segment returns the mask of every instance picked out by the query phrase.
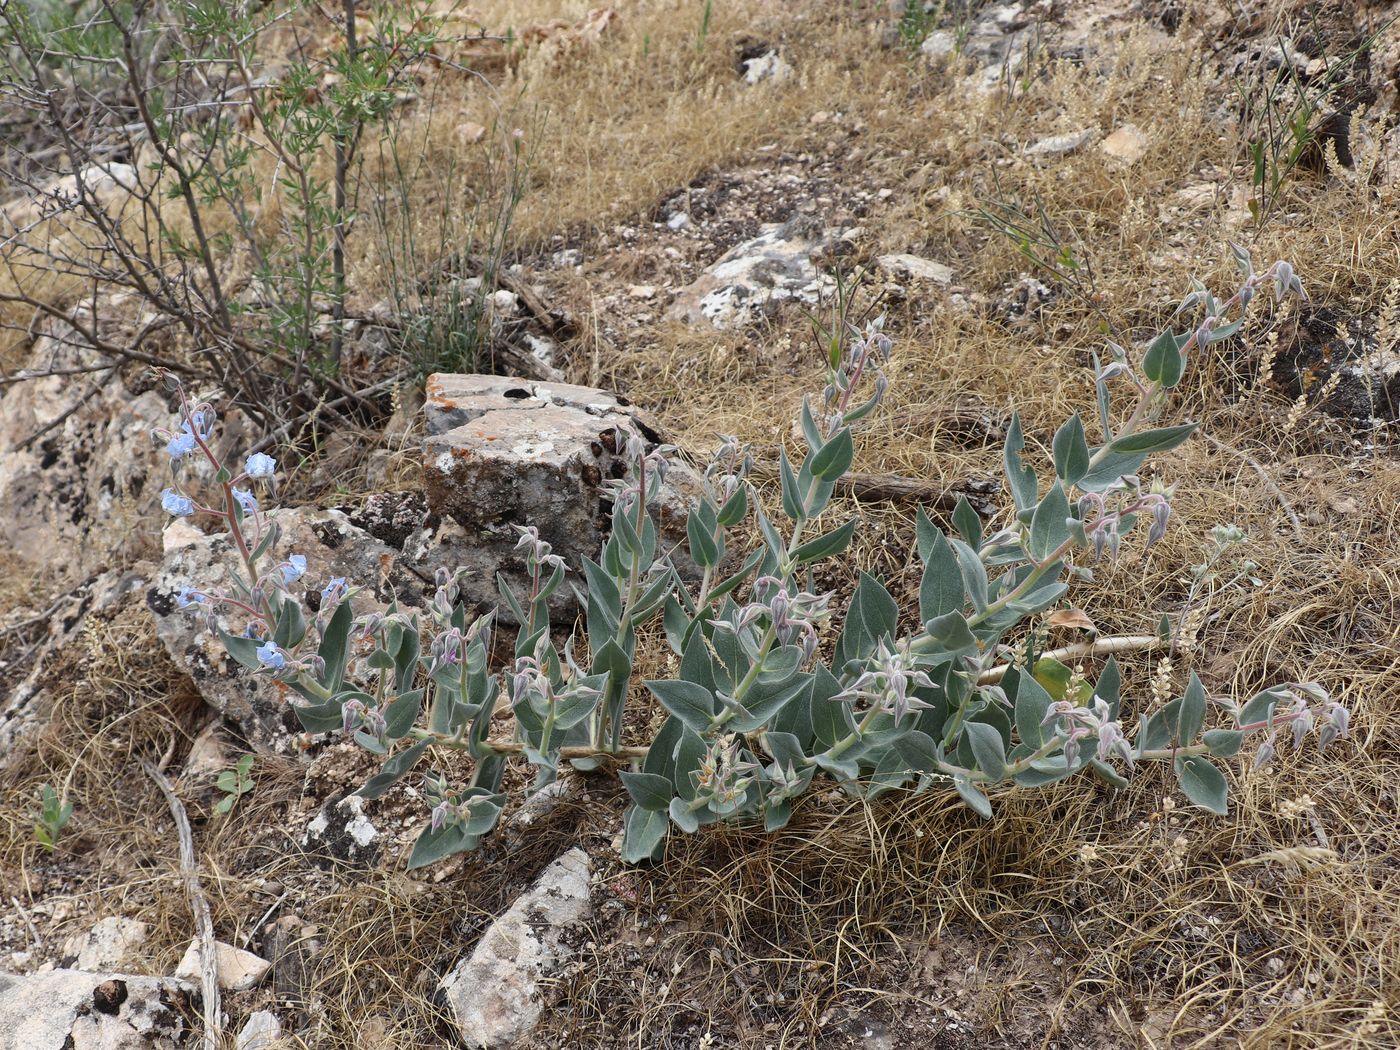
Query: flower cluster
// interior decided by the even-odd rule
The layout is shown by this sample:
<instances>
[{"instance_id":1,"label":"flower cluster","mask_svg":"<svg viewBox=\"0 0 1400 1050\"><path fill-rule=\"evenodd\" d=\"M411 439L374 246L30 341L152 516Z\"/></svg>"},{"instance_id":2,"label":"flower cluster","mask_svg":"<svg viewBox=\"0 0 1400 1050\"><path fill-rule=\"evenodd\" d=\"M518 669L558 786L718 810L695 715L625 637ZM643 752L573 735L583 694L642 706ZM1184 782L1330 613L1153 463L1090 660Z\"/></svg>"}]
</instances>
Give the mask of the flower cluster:
<instances>
[{"instance_id":1,"label":"flower cluster","mask_svg":"<svg viewBox=\"0 0 1400 1050\"><path fill-rule=\"evenodd\" d=\"M736 734L722 734L711 742L693 775L693 781L698 800L703 798L717 814L731 813L737 809L754 780L750 774L758 768L756 763L742 759L740 754L741 740Z\"/></svg>"},{"instance_id":2,"label":"flower cluster","mask_svg":"<svg viewBox=\"0 0 1400 1050\"><path fill-rule=\"evenodd\" d=\"M1125 524L1132 524L1137 515L1148 514L1152 520L1145 544L1150 548L1165 536L1171 512L1170 502L1175 488L1154 481L1145 492L1137 476L1124 475L1115 488L1130 495L1121 506L1110 508L1107 498L1113 494L1113 489L1082 494L1079 501L1079 517L1085 524L1085 530L1096 562L1101 559L1106 550L1112 560L1117 561L1121 540L1121 531Z\"/></svg>"},{"instance_id":3,"label":"flower cluster","mask_svg":"<svg viewBox=\"0 0 1400 1050\"><path fill-rule=\"evenodd\" d=\"M174 518L203 514L222 520L243 560L244 577L236 581L234 593L197 588L189 582L181 585L174 599L179 610L204 609L212 629L219 629L214 610L221 605L238 610L249 618L241 637L259 643L248 656L257 668L289 680L305 670L316 671L322 663L314 654L301 660L271 638L278 610L288 588L306 575L309 566L304 554L294 553L266 570L261 566L277 532L263 513L253 486L273 487L278 466L274 457L258 451L246 456L241 473L235 474L225 466L212 441L218 416L211 402L191 403L180 388L181 415L173 428L158 428L153 435L165 444L176 482L160 492L161 507ZM207 506L186 491L180 479L181 469L197 454L220 495ZM344 578L333 578L322 593L323 601L332 606L348 590Z\"/></svg>"},{"instance_id":4,"label":"flower cluster","mask_svg":"<svg viewBox=\"0 0 1400 1050\"><path fill-rule=\"evenodd\" d=\"M609 491L616 506L626 511L631 510L639 499L646 505L651 505L658 496L669 468L668 455L675 450L675 446L663 444L648 449L643 437L620 428L614 430L613 442L628 465L626 477L608 481L605 486Z\"/></svg>"},{"instance_id":5,"label":"flower cluster","mask_svg":"<svg viewBox=\"0 0 1400 1050\"><path fill-rule=\"evenodd\" d=\"M1089 706L1079 706L1068 700L1055 701L1050 706L1041 724L1043 728L1054 725L1061 739L1067 766L1072 767L1077 765L1082 740L1088 738L1097 740L1097 757L1104 762L1116 757L1122 759L1130 769L1133 765L1133 753L1118 721L1112 719L1109 705L1096 695Z\"/></svg>"},{"instance_id":6,"label":"flower cluster","mask_svg":"<svg viewBox=\"0 0 1400 1050\"><path fill-rule=\"evenodd\" d=\"M850 336L844 353L833 363L828 382L823 391L825 434L833 437L841 428L870 414L882 401L889 382L880 367L889 360L893 342L884 333L885 315L881 315L867 322L863 332L849 325ZM873 389L867 401L855 408L850 406L854 393L865 379L872 383Z\"/></svg>"},{"instance_id":7,"label":"flower cluster","mask_svg":"<svg viewBox=\"0 0 1400 1050\"><path fill-rule=\"evenodd\" d=\"M734 435L721 435L720 442L704 472L704 478L714 487L717 504L722 506L742 488L752 469L752 457L747 447L742 445Z\"/></svg>"},{"instance_id":8,"label":"flower cluster","mask_svg":"<svg viewBox=\"0 0 1400 1050\"><path fill-rule=\"evenodd\" d=\"M1332 699L1318 683L1289 683L1269 690L1277 699L1277 703L1270 705L1260 725L1267 728L1267 736L1255 755L1253 766L1258 769L1271 761L1276 753L1278 728L1285 725L1290 727L1294 746L1300 747L1308 735L1316 727L1320 751L1349 735L1350 714L1343 705Z\"/></svg>"},{"instance_id":9,"label":"flower cluster","mask_svg":"<svg viewBox=\"0 0 1400 1050\"><path fill-rule=\"evenodd\" d=\"M914 658L906 645L892 647L882 640L866 669L844 690L833 699L854 704L862 700L869 702L881 713L888 714L899 723L909 712L927 709L932 706L915 696L910 690L918 688L932 689L934 684L926 673L916 668Z\"/></svg>"},{"instance_id":10,"label":"flower cluster","mask_svg":"<svg viewBox=\"0 0 1400 1050\"><path fill-rule=\"evenodd\" d=\"M524 554L527 571L537 579L546 567L552 572L565 566L563 558L553 553L551 544L541 539L535 526L518 526L514 528L520 534L514 550Z\"/></svg>"},{"instance_id":11,"label":"flower cluster","mask_svg":"<svg viewBox=\"0 0 1400 1050\"><path fill-rule=\"evenodd\" d=\"M819 626L830 618L830 594L818 595L803 591L793 593L788 582L773 576L764 576L756 580L751 589L752 601L737 609L731 619L715 619L715 627L737 635L745 647L756 652L761 646L760 638L763 631L771 630L779 644L800 646L806 659L810 659L817 649L819 638Z\"/></svg>"}]
</instances>

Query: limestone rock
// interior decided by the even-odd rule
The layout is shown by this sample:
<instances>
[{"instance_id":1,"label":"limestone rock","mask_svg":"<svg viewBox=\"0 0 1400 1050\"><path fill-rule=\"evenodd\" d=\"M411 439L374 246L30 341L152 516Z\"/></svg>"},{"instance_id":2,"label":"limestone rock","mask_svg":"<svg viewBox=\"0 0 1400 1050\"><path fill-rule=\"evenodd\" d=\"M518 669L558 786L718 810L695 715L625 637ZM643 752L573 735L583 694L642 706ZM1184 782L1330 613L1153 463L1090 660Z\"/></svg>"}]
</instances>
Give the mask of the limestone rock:
<instances>
[{"instance_id":1,"label":"limestone rock","mask_svg":"<svg viewBox=\"0 0 1400 1050\"><path fill-rule=\"evenodd\" d=\"M1015 77L1024 66L1028 47L1035 33L1034 20L1022 3L1000 3L983 8L967 28L961 39L949 30L938 30L926 37L921 46L922 53L931 60L941 61L952 56L960 56L973 62L978 68L973 80L979 90L992 90L1006 77Z\"/></svg>"},{"instance_id":2,"label":"limestone rock","mask_svg":"<svg viewBox=\"0 0 1400 1050\"><path fill-rule=\"evenodd\" d=\"M111 916L98 921L88 933L75 935L64 942L61 953L64 959L73 958L73 964L78 970L95 971L127 970L131 968L134 954L145 942L149 928L145 922L117 916Z\"/></svg>"},{"instance_id":3,"label":"limestone rock","mask_svg":"<svg viewBox=\"0 0 1400 1050\"><path fill-rule=\"evenodd\" d=\"M552 863L532 886L485 933L472 951L439 984L450 1006L463 1041L469 1047L501 1048L514 1045L534 1028L545 1006L542 983L560 971L574 955L565 935L568 927L587 920L593 914L589 889L591 866L587 853L575 847Z\"/></svg>"},{"instance_id":4,"label":"limestone rock","mask_svg":"<svg viewBox=\"0 0 1400 1050\"><path fill-rule=\"evenodd\" d=\"M488 376L440 374L429 377L425 410L424 480L430 509L443 520L432 539L436 564L463 564L473 570L461 583L467 599L489 607L498 604L496 577L498 571L522 591L526 584L525 565L514 548L519 538L514 526L533 525L576 572L583 557L597 557L610 530L611 495L605 483L624 475L623 447L629 434L638 436L652 449L661 438L643 414L616 395L592 388ZM654 508L662 535L676 543L684 539L688 502L699 481L684 463L674 463ZM428 558L413 539L405 544L405 553L416 560ZM562 604L572 600L563 587L556 594Z\"/></svg>"},{"instance_id":5,"label":"limestone rock","mask_svg":"<svg viewBox=\"0 0 1400 1050\"><path fill-rule=\"evenodd\" d=\"M766 81L781 82L790 78L794 72L792 65L783 58L777 50L771 50L759 56L742 60L743 76L746 83L753 85Z\"/></svg>"},{"instance_id":6,"label":"limestone rock","mask_svg":"<svg viewBox=\"0 0 1400 1050\"><path fill-rule=\"evenodd\" d=\"M266 975L272 966L269 962L254 954L216 940L216 968L219 987L227 991L242 991L255 987ZM198 983L201 975L198 940L192 940L177 966L174 977Z\"/></svg>"},{"instance_id":7,"label":"limestone rock","mask_svg":"<svg viewBox=\"0 0 1400 1050\"><path fill-rule=\"evenodd\" d=\"M276 1016L269 1011L260 1010L252 1013L238 1035L235 1046L237 1050L268 1050L281 1035L281 1026Z\"/></svg>"},{"instance_id":8,"label":"limestone rock","mask_svg":"<svg viewBox=\"0 0 1400 1050\"><path fill-rule=\"evenodd\" d=\"M875 263L882 270L897 278L911 278L941 285L948 285L953 280L953 271L946 265L910 254L887 254L876 258Z\"/></svg>"},{"instance_id":9,"label":"limestone rock","mask_svg":"<svg viewBox=\"0 0 1400 1050\"><path fill-rule=\"evenodd\" d=\"M1077 151L1093 140L1095 133L1093 129L1083 129L1078 131L1043 138L1027 147L1024 152L1026 157L1043 159L1064 156Z\"/></svg>"},{"instance_id":10,"label":"limestone rock","mask_svg":"<svg viewBox=\"0 0 1400 1050\"><path fill-rule=\"evenodd\" d=\"M66 969L57 969L24 977L0 973L0 1050L175 1050L196 1045L196 1039L183 1018L197 992L187 983L172 979Z\"/></svg>"},{"instance_id":11,"label":"limestone rock","mask_svg":"<svg viewBox=\"0 0 1400 1050\"><path fill-rule=\"evenodd\" d=\"M522 831L541 821L546 820L562 806L576 803L583 794L580 779L575 776L566 776L550 783L528 797L506 822L507 827L516 831Z\"/></svg>"},{"instance_id":12,"label":"limestone rock","mask_svg":"<svg viewBox=\"0 0 1400 1050\"><path fill-rule=\"evenodd\" d=\"M1099 148L1109 156L1129 164L1135 163L1145 154L1149 144L1147 136L1133 124L1125 124L1115 130L1101 142Z\"/></svg>"},{"instance_id":13,"label":"limestone rock","mask_svg":"<svg viewBox=\"0 0 1400 1050\"><path fill-rule=\"evenodd\" d=\"M184 522L175 522L166 530L167 555L146 594L146 603L156 619L157 634L177 665L187 672L207 703L237 725L256 750L282 749L301 728L284 690L265 675L252 673L238 665L209 626L206 614L177 608L176 597L184 585L229 589L229 574L242 565L227 533L205 535ZM339 511L304 508L271 512L283 532L279 549L269 555L284 559L293 552L307 556L308 572L296 585L306 596L303 604L315 609L327 579L340 576L363 589L354 597L356 613L382 610L392 589L402 596L417 596L425 584L400 564L396 551L374 540ZM224 630L240 634L245 622L235 610L221 609L214 612Z\"/></svg>"},{"instance_id":14,"label":"limestone rock","mask_svg":"<svg viewBox=\"0 0 1400 1050\"><path fill-rule=\"evenodd\" d=\"M89 164L75 173L58 177L31 194L22 195L0 206L0 213L9 229L22 229L51 218L71 227L77 224L69 216L85 217L88 213L81 201L84 195L92 207L113 217L122 215L132 200L132 193L140 187L142 181L136 168L129 164L115 162L104 164ZM84 193L79 195L80 182Z\"/></svg>"},{"instance_id":15,"label":"limestone rock","mask_svg":"<svg viewBox=\"0 0 1400 1050\"><path fill-rule=\"evenodd\" d=\"M734 246L677 295L666 316L694 325L706 324L719 329L742 328L768 315L783 302L817 303L832 288L831 278L819 273L811 258L814 254L827 250L839 240L839 232L826 230L802 217L783 224L765 224L759 236Z\"/></svg>"},{"instance_id":16,"label":"limestone rock","mask_svg":"<svg viewBox=\"0 0 1400 1050\"><path fill-rule=\"evenodd\" d=\"M50 679L49 664L77 638L87 615L111 609L133 593L142 590L155 566L150 563L139 563L130 570L111 570L78 585L55 602L48 623L35 629L42 632L42 640L36 652L28 658L21 680L6 692L0 691L0 764L2 768L10 757L19 753L18 744L29 733L45 725L52 693L44 684ZM14 673L0 660L0 672Z\"/></svg>"},{"instance_id":17,"label":"limestone rock","mask_svg":"<svg viewBox=\"0 0 1400 1050\"><path fill-rule=\"evenodd\" d=\"M342 799L327 802L308 824L301 843L304 848L326 858L363 865L372 864L380 852L380 832L365 814L363 798L351 795Z\"/></svg>"},{"instance_id":18,"label":"limestone rock","mask_svg":"<svg viewBox=\"0 0 1400 1050\"><path fill-rule=\"evenodd\" d=\"M171 424L175 416L156 390L130 390L119 374L103 371L113 362L89 341L83 332L97 330L102 338L117 342L129 337L121 326L106 321L113 309L106 300L74 309L71 322L49 319L42 323L25 368L34 373L91 368L90 375L55 374L5 386L0 393L0 527L12 551L27 560L62 569L74 581L155 552L162 520L157 493L169 482L169 461L150 431Z\"/></svg>"}]
</instances>

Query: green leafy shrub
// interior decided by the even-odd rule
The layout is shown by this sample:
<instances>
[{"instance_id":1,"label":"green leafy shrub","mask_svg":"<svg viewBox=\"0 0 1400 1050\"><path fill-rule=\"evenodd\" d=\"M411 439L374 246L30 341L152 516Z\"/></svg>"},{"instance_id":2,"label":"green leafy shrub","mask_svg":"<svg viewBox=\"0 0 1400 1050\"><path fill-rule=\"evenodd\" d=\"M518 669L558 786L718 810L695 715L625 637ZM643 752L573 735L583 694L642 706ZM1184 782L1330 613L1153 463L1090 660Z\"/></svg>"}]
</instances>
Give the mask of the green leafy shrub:
<instances>
[{"instance_id":1,"label":"green leafy shrub","mask_svg":"<svg viewBox=\"0 0 1400 1050\"><path fill-rule=\"evenodd\" d=\"M862 574L828 657L822 636L831 596L813 593L813 565L847 550L856 521L816 534L815 524L853 460L855 427L881 403L891 342L880 318L860 331L838 324L827 334L827 387L798 413L806 451L799 463L780 456L781 516L768 514L747 481L752 461L735 440L726 440L703 473L703 495L688 514L688 549L701 578L687 582L662 550L651 506L667 472L666 450L625 437L631 470L616 486L610 537L596 559L583 559L585 636L560 641L550 624L549 599L566 581L565 562L529 526L517 526L531 587L522 594L500 579L501 598L518 627L513 666L502 676L488 664L495 613L473 618L459 601L455 576L443 569L424 615L397 607L355 619L348 582L331 579L312 618L288 589L306 570L301 555L262 569L278 542L278 530L240 483L270 479L276 464L255 454L236 477L209 450L210 406L187 406L180 429L166 435L177 460L197 450L211 462L222 490L216 504L244 557L246 576L229 596L185 589L179 604L210 606L210 621L242 665L283 682L301 698L296 714L312 734L343 730L385 762L359 793L377 799L440 748L465 750L476 762L467 784L427 774L431 819L411 854L413 867L477 846L507 805L501 789L506 762L522 758L535 770L535 790L553 781L566 764L582 770L615 765L630 795L622 855L632 863L659 856L671 827L688 834L721 820L753 821L777 830L819 775L868 798L899 788L955 790L976 813L990 815L992 788L1038 788L1084 772L1121 787L1139 762L1169 762L1190 801L1224 815L1227 783L1219 765L1238 754L1248 733L1264 734L1259 758L1271 755L1278 729L1290 726L1298 743L1316 723L1321 745L1347 732L1347 712L1314 683L1288 683L1264 689L1244 703L1214 698L1228 717L1218 725L1204 686L1193 674L1183 694L1142 712L1131 738L1122 721L1122 682L1112 658L1091 684L1032 650L1023 663L1004 663L1024 622L1060 601L1070 577L1091 575L1083 560L1117 555L1123 538L1144 522L1149 546L1167 530L1173 489L1137 477L1147 458L1185 442L1194 425L1155 426L1192 355L1236 332L1257 289L1271 282L1279 298L1303 288L1287 262L1256 275L1244 250L1233 249L1244 280L1225 303L1196 284L1178 311L1204 315L1194 329L1160 333L1135 365L1120 346L1097 368L1097 444L1077 413L1055 431L1049 479L1027 462L1021 422L1013 418L1004 448L1004 474L1014 504L1004 527L990 534L965 500L954 510L949 534L919 513L916 540L923 571L914 630L880 579ZM680 663L677 677L641 683L668 715L645 746L624 745L640 627L658 618ZM733 531L752 517L764 541L754 551L731 551ZM502 693L515 718L508 738L489 735ZM243 634L232 634L211 607L220 598L247 621ZM163 497L171 513L194 513L193 499L172 488ZM1126 383L1134 397L1118 423L1113 388Z\"/></svg>"},{"instance_id":2,"label":"green leafy shrub","mask_svg":"<svg viewBox=\"0 0 1400 1050\"><path fill-rule=\"evenodd\" d=\"M0 301L63 317L48 289L63 283L129 293L155 317L133 345L103 343L95 320L90 341L116 360L158 364L223 390L268 430L275 419L291 432L288 408L360 419L380 412L373 399L346 382L347 270L351 242L364 221L365 148L400 123L423 62L441 44L442 24L425 3L355 0L332 6L289 0L264 3L182 0L158 4L82 0L0 4L0 95L21 130L3 148L9 176L41 205L34 221L19 225L0 244ZM195 353L157 355L141 347L147 338L164 329L178 330ZM303 39L284 62L277 53L290 26ZM412 229L407 194L393 221ZM501 249L494 228L486 239L493 260ZM36 136L51 147L25 149ZM403 261L425 269L433 258Z\"/></svg>"}]
</instances>

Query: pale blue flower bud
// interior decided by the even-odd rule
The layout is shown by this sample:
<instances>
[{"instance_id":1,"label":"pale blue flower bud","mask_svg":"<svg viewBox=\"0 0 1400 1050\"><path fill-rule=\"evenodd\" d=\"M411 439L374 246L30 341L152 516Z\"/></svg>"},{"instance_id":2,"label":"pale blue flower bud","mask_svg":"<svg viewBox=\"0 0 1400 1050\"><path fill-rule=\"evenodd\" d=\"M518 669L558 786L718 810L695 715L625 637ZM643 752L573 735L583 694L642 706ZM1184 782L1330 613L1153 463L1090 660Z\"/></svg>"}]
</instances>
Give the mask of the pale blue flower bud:
<instances>
[{"instance_id":1,"label":"pale blue flower bud","mask_svg":"<svg viewBox=\"0 0 1400 1050\"><path fill-rule=\"evenodd\" d=\"M166 446L167 454L171 457L172 463L177 462L193 452L196 447L195 437L190 431L188 423L185 423L180 431L170 438Z\"/></svg>"},{"instance_id":2,"label":"pale blue flower bud","mask_svg":"<svg viewBox=\"0 0 1400 1050\"><path fill-rule=\"evenodd\" d=\"M207 596L202 593L192 589L189 585L183 585L176 598L177 608L186 609L194 606L206 604L208 600Z\"/></svg>"},{"instance_id":3,"label":"pale blue flower bud","mask_svg":"<svg viewBox=\"0 0 1400 1050\"><path fill-rule=\"evenodd\" d=\"M247 457L245 464L245 473L249 478L258 479L271 479L276 471L276 459L263 453L255 453Z\"/></svg>"},{"instance_id":4,"label":"pale blue flower bud","mask_svg":"<svg viewBox=\"0 0 1400 1050\"><path fill-rule=\"evenodd\" d=\"M195 511L195 504L191 499L177 492L172 488L165 488L161 494L161 503L164 510L175 517L183 517L192 515Z\"/></svg>"},{"instance_id":5,"label":"pale blue flower bud","mask_svg":"<svg viewBox=\"0 0 1400 1050\"><path fill-rule=\"evenodd\" d=\"M246 514L255 514L258 510L258 505L256 499L251 491L233 488L231 492Z\"/></svg>"},{"instance_id":6,"label":"pale blue flower bud","mask_svg":"<svg viewBox=\"0 0 1400 1050\"><path fill-rule=\"evenodd\" d=\"M269 641L256 650L256 655L260 663L275 670L280 670L286 667L286 657L283 651L273 642Z\"/></svg>"},{"instance_id":7,"label":"pale blue flower bud","mask_svg":"<svg viewBox=\"0 0 1400 1050\"><path fill-rule=\"evenodd\" d=\"M284 585L289 585L304 576L307 570L307 560L305 556L300 554L292 554L281 568Z\"/></svg>"}]
</instances>

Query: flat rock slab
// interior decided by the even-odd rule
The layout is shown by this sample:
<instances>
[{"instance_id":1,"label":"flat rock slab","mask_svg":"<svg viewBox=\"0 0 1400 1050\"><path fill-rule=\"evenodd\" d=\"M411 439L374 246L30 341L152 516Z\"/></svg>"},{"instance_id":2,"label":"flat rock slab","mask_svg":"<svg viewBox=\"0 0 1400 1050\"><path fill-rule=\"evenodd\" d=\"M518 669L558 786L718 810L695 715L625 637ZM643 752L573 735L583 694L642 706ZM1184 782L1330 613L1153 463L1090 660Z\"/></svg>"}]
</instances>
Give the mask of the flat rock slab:
<instances>
[{"instance_id":1,"label":"flat rock slab","mask_svg":"<svg viewBox=\"0 0 1400 1050\"><path fill-rule=\"evenodd\" d=\"M1076 131L1043 138L1026 147L1024 156L1043 159L1063 156L1078 151L1094 139L1095 131L1089 128Z\"/></svg>"},{"instance_id":2,"label":"flat rock slab","mask_svg":"<svg viewBox=\"0 0 1400 1050\"><path fill-rule=\"evenodd\" d=\"M0 973L0 1050L175 1050L196 1045L196 1038L185 1019L198 995L190 984L176 979L63 969L23 976Z\"/></svg>"},{"instance_id":3,"label":"flat rock slab","mask_svg":"<svg viewBox=\"0 0 1400 1050\"><path fill-rule=\"evenodd\" d=\"M881 255L875 259L876 267L898 279L910 278L940 285L949 285L953 279L953 270L944 264L907 253Z\"/></svg>"},{"instance_id":4,"label":"flat rock slab","mask_svg":"<svg viewBox=\"0 0 1400 1050\"><path fill-rule=\"evenodd\" d=\"M576 847L554 861L531 887L485 933L472 951L440 983L466 1046L494 1050L515 1045L535 1027L545 1006L541 983L558 973L574 955L566 936L569 927L588 920L592 913L590 894L591 863L585 851Z\"/></svg>"},{"instance_id":5,"label":"flat rock slab","mask_svg":"<svg viewBox=\"0 0 1400 1050\"><path fill-rule=\"evenodd\" d=\"M149 928L145 922L118 916L110 916L99 921L86 933L72 936L63 943L61 954L65 960L72 958L77 969L89 971L106 971L127 969L132 966L135 956L146 940Z\"/></svg>"},{"instance_id":6,"label":"flat rock slab","mask_svg":"<svg viewBox=\"0 0 1400 1050\"><path fill-rule=\"evenodd\" d=\"M667 317L693 325L725 329L741 328L765 318L784 302L817 303L835 287L831 278L819 272L811 257L832 247L839 239L839 231L828 230L804 217L781 224L765 224L760 235L733 247L679 293L667 312Z\"/></svg>"}]
</instances>

